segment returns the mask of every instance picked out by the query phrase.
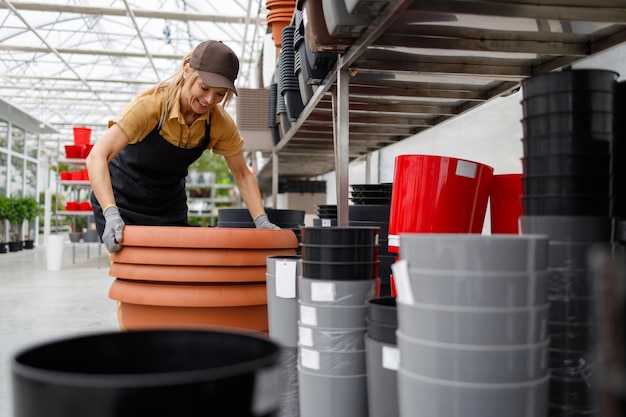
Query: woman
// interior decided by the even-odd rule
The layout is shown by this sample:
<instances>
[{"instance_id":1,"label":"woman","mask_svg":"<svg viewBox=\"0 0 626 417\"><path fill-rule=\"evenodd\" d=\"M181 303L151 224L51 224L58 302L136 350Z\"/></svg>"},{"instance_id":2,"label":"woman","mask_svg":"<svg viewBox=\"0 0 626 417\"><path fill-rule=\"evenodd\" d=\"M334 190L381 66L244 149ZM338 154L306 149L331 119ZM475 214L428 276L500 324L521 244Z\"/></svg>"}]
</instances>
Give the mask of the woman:
<instances>
[{"instance_id":1,"label":"woman","mask_svg":"<svg viewBox=\"0 0 626 417\"><path fill-rule=\"evenodd\" d=\"M270 223L265 213L256 179L246 164L242 153L243 143L235 124L220 103L226 104L237 91L234 85L239 69L239 61L233 51L221 42L209 40L202 43L183 59L182 67L170 78L139 94L116 120L109 122L109 128L93 147L86 161L92 188L91 198L98 232L108 252L120 251L124 225L187 225L187 201L185 183L189 165L199 158L204 151L209 149L224 157L257 228L279 229L276 225Z\"/></svg>"}]
</instances>

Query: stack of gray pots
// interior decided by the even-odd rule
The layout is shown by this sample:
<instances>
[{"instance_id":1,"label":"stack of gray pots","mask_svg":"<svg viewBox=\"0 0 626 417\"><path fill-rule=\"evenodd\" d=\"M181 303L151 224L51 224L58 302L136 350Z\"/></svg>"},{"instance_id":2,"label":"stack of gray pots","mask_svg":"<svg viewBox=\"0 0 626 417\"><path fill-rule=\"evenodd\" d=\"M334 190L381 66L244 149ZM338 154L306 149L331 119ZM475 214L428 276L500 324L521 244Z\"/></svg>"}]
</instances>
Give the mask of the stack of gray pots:
<instances>
[{"instance_id":1,"label":"stack of gray pots","mask_svg":"<svg viewBox=\"0 0 626 417\"><path fill-rule=\"evenodd\" d=\"M298 280L301 274L301 256L268 256L267 261L266 281L269 337L281 346L281 364L284 380L284 388L281 392L281 400L279 417L291 417L299 415L299 406L297 373L298 311Z\"/></svg>"},{"instance_id":2,"label":"stack of gray pots","mask_svg":"<svg viewBox=\"0 0 626 417\"><path fill-rule=\"evenodd\" d=\"M548 379L547 357L549 341L546 330L549 307L547 303L547 258L548 240L546 236L454 234L401 234L400 261L394 264L394 276L396 280L398 321L397 342L400 355L398 375L399 416L494 417L542 417L547 415Z\"/></svg>"},{"instance_id":3,"label":"stack of gray pots","mask_svg":"<svg viewBox=\"0 0 626 417\"><path fill-rule=\"evenodd\" d=\"M368 415L365 340L367 308L367 301L374 295L378 268L378 227L307 227L302 229L302 275L299 282L299 313L298 372L300 404L300 417L362 417Z\"/></svg>"},{"instance_id":4,"label":"stack of gray pots","mask_svg":"<svg viewBox=\"0 0 626 417\"><path fill-rule=\"evenodd\" d=\"M397 325L397 313L396 298L392 296L383 296L368 300L367 331L365 342L366 346L368 397L369 417L397 417L399 413L398 408L397 373L399 358L396 335Z\"/></svg>"}]
</instances>

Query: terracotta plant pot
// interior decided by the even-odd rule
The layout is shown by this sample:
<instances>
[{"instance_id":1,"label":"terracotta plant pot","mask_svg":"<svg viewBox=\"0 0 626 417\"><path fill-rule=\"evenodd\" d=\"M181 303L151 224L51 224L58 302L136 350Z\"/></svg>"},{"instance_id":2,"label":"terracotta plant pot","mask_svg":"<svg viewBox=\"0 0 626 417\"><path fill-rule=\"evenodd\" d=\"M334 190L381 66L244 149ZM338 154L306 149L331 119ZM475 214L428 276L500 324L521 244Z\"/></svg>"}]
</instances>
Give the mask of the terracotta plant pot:
<instances>
[{"instance_id":1,"label":"terracotta plant pot","mask_svg":"<svg viewBox=\"0 0 626 417\"><path fill-rule=\"evenodd\" d=\"M168 265L193 265L216 266L238 266L265 265L267 256L280 255L294 255L294 249L270 249L266 250L260 249L207 249L193 248L133 247L129 246L123 248L121 251L111 254L110 258L113 262L137 264Z\"/></svg>"},{"instance_id":2,"label":"terracotta plant pot","mask_svg":"<svg viewBox=\"0 0 626 417\"><path fill-rule=\"evenodd\" d=\"M111 286L109 297L119 302L121 327L131 330L170 327L226 327L258 332L268 332L267 293L265 282L266 260L268 256L293 256L298 245L296 235L290 230L241 229L152 226L127 226L124 232L123 249L110 255L112 263L109 274L117 278Z\"/></svg>"},{"instance_id":3,"label":"terracotta plant pot","mask_svg":"<svg viewBox=\"0 0 626 417\"><path fill-rule=\"evenodd\" d=\"M111 265L109 273L113 276L130 280L168 282L251 282L265 282L266 266L242 266L238 267L226 266L206 266L184 265L156 265L134 264L120 263L116 262Z\"/></svg>"},{"instance_id":4,"label":"terracotta plant pot","mask_svg":"<svg viewBox=\"0 0 626 417\"><path fill-rule=\"evenodd\" d=\"M230 327L262 332L268 332L267 299L265 284L193 285L139 282L116 279L110 288L109 297L121 302L122 324L128 330L164 327L184 327L188 326L199 327Z\"/></svg>"}]
</instances>

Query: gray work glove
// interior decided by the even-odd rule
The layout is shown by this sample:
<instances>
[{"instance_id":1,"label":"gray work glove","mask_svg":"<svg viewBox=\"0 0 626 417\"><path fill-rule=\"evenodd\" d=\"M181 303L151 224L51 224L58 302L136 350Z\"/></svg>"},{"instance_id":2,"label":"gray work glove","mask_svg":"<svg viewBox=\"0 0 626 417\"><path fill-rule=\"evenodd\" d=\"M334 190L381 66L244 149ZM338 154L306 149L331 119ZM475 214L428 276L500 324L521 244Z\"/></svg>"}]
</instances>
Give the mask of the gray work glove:
<instances>
[{"instance_id":1,"label":"gray work glove","mask_svg":"<svg viewBox=\"0 0 626 417\"><path fill-rule=\"evenodd\" d=\"M107 250L112 253L121 250L122 246L118 243L122 240L123 235L123 231L125 224L119 213L119 209L115 206L109 206L104 210L105 224L105 228L102 237L103 242Z\"/></svg>"},{"instance_id":2,"label":"gray work glove","mask_svg":"<svg viewBox=\"0 0 626 417\"><path fill-rule=\"evenodd\" d=\"M280 227L270 222L267 215L265 213L258 216L254 219L254 221L256 228L261 229L280 229Z\"/></svg>"}]
</instances>

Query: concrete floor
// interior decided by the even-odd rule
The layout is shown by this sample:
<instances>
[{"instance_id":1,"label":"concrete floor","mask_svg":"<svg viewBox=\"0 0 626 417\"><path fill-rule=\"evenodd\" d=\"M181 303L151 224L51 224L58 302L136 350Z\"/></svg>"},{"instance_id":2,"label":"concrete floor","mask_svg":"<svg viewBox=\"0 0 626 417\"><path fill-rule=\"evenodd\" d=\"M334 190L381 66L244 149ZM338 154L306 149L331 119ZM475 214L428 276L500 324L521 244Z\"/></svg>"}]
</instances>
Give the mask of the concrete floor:
<instances>
[{"instance_id":1,"label":"concrete floor","mask_svg":"<svg viewBox=\"0 0 626 417\"><path fill-rule=\"evenodd\" d=\"M0 416L7 417L13 416L11 377L11 362L15 354L21 349L54 340L90 333L109 331L119 331L114 300L108 299L108 289L114 279L108 275L108 257L103 246L99 257L97 244L77 244L73 255L72 244L67 240L64 246L62 267L60 271L47 271L46 248L40 244L34 249L0 254Z\"/></svg>"}]
</instances>

